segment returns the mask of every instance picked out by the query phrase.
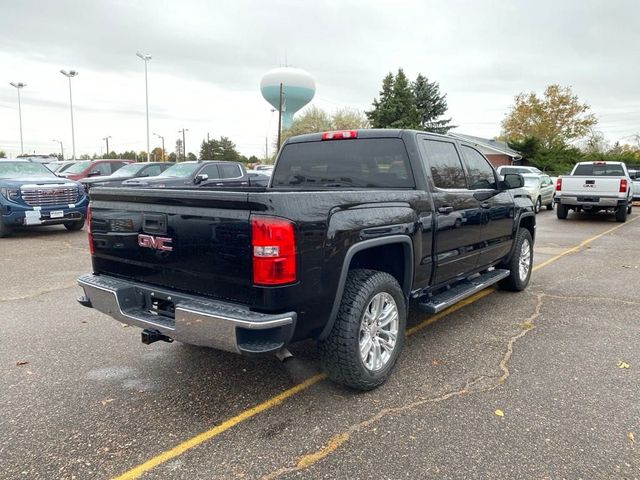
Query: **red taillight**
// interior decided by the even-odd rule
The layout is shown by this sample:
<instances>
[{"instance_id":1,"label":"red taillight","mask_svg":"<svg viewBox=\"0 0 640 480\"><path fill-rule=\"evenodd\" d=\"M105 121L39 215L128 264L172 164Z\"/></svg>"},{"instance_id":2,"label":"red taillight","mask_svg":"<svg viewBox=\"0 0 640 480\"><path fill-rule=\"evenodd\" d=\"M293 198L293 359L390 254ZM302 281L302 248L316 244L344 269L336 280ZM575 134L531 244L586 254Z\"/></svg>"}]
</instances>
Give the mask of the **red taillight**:
<instances>
[{"instance_id":1,"label":"red taillight","mask_svg":"<svg viewBox=\"0 0 640 480\"><path fill-rule=\"evenodd\" d=\"M95 251L94 247L93 238L91 227L91 207L89 206L87 207L86 220L87 230L88 236L89 250L91 255L94 255Z\"/></svg>"},{"instance_id":2,"label":"red taillight","mask_svg":"<svg viewBox=\"0 0 640 480\"><path fill-rule=\"evenodd\" d=\"M296 281L296 257L294 225L289 221L273 217L251 216L253 267L253 283L257 285L277 285L291 283Z\"/></svg>"},{"instance_id":3,"label":"red taillight","mask_svg":"<svg viewBox=\"0 0 640 480\"><path fill-rule=\"evenodd\" d=\"M348 139L352 139L357 138L357 130L346 130L342 131L323 132L321 136L321 140L327 140Z\"/></svg>"},{"instance_id":4,"label":"red taillight","mask_svg":"<svg viewBox=\"0 0 640 480\"><path fill-rule=\"evenodd\" d=\"M555 190L557 191L561 191L562 187L562 179L560 178L559 177L556 181L556 186Z\"/></svg>"},{"instance_id":5,"label":"red taillight","mask_svg":"<svg viewBox=\"0 0 640 480\"><path fill-rule=\"evenodd\" d=\"M619 192L622 193L626 193L628 185L627 184L627 180L625 179L621 179L620 181Z\"/></svg>"}]
</instances>

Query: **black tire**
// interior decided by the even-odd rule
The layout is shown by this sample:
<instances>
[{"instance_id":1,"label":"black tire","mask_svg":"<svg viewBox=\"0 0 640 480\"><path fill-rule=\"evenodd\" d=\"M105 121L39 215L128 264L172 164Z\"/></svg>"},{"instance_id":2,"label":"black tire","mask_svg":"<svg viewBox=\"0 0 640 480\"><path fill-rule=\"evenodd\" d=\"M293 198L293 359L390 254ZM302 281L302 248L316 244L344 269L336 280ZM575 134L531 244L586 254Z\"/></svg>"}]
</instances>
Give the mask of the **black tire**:
<instances>
[{"instance_id":1,"label":"black tire","mask_svg":"<svg viewBox=\"0 0 640 480\"><path fill-rule=\"evenodd\" d=\"M542 207L542 204L541 197L538 197L534 205L534 210L535 214L537 214L541 211Z\"/></svg>"},{"instance_id":2,"label":"black tire","mask_svg":"<svg viewBox=\"0 0 640 480\"><path fill-rule=\"evenodd\" d=\"M84 227L85 221L84 219L81 220L65 222L64 221L64 226L67 230L72 231L78 231L80 230Z\"/></svg>"},{"instance_id":3,"label":"black tire","mask_svg":"<svg viewBox=\"0 0 640 480\"><path fill-rule=\"evenodd\" d=\"M558 203L556 207L556 210L557 218L563 220L567 218L568 214L568 207L559 203Z\"/></svg>"},{"instance_id":4,"label":"black tire","mask_svg":"<svg viewBox=\"0 0 640 480\"><path fill-rule=\"evenodd\" d=\"M549 203L551 204L547 204L546 207L547 210L553 210L554 206L553 203Z\"/></svg>"},{"instance_id":5,"label":"black tire","mask_svg":"<svg viewBox=\"0 0 640 480\"><path fill-rule=\"evenodd\" d=\"M632 209L633 205L631 204L630 203L627 210L627 214L629 215L632 214Z\"/></svg>"},{"instance_id":6,"label":"black tire","mask_svg":"<svg viewBox=\"0 0 640 480\"><path fill-rule=\"evenodd\" d=\"M529 283L531 276L533 264L533 244L531 234L526 228L521 227L518 232L515 239L515 243L512 257L501 267L510 270L509 276L499 282L499 286L505 290L516 291L521 291L525 289ZM521 277L520 270L520 259L524 252L523 244L528 241L529 255L528 269L525 278Z\"/></svg>"},{"instance_id":7,"label":"black tire","mask_svg":"<svg viewBox=\"0 0 640 480\"><path fill-rule=\"evenodd\" d=\"M403 293L396 279L388 273L372 270L357 269L349 272L337 317L329 336L318 343L322 367L333 381L358 390L370 390L382 384L389 377L404 345L407 310ZM395 345L383 367L375 371L367 368L360 354L360 333L365 311L374 297L380 293L386 293L392 297L396 304L398 316L398 330Z\"/></svg>"},{"instance_id":8,"label":"black tire","mask_svg":"<svg viewBox=\"0 0 640 480\"><path fill-rule=\"evenodd\" d=\"M5 224L1 221L0 222L0 238L5 238L11 236L13 232L13 229Z\"/></svg>"},{"instance_id":9,"label":"black tire","mask_svg":"<svg viewBox=\"0 0 640 480\"><path fill-rule=\"evenodd\" d=\"M626 222L627 218L628 210L627 206L622 205L616 208L616 221L622 223Z\"/></svg>"}]
</instances>

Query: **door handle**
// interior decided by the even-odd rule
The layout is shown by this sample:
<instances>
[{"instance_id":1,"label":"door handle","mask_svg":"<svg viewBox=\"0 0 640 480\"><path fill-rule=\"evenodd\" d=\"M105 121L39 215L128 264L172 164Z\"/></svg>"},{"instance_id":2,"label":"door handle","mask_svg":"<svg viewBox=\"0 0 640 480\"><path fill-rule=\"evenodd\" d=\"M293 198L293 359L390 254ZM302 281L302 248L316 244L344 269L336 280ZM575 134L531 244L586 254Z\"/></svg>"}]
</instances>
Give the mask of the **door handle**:
<instances>
[{"instance_id":1,"label":"door handle","mask_svg":"<svg viewBox=\"0 0 640 480\"><path fill-rule=\"evenodd\" d=\"M489 209L491 205L487 202L483 202L482 204L481 202L481 208L485 209Z\"/></svg>"},{"instance_id":2,"label":"door handle","mask_svg":"<svg viewBox=\"0 0 640 480\"><path fill-rule=\"evenodd\" d=\"M449 214L453 212L454 210L455 209L451 206L444 206L438 208L438 212L442 214Z\"/></svg>"}]
</instances>

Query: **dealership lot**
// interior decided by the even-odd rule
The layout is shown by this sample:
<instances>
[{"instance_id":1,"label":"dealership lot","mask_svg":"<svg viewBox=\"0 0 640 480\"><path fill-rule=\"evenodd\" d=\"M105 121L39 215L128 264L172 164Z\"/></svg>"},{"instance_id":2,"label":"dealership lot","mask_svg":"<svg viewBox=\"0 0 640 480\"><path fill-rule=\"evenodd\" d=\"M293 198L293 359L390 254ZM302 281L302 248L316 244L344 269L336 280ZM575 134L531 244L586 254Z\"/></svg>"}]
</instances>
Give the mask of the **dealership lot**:
<instances>
[{"instance_id":1,"label":"dealership lot","mask_svg":"<svg viewBox=\"0 0 640 480\"><path fill-rule=\"evenodd\" d=\"M110 478L124 473L129 478L285 478L640 478L640 320L637 287L640 276L640 223L634 213L626 224L617 224L611 217L570 214L570 220L558 221L553 210L537 215L536 269L530 286L524 293L482 292L466 304L433 319L413 315L407 346L392 378L377 391L356 394L318 377L317 356L312 342L294 346L295 359L283 364L274 358L251 359L176 343L140 344L140 332L75 303L80 293L74 278L90 269L85 233L52 227L22 232L1 242L0 339L0 386L3 414L0 418L0 478ZM287 391L285 400L274 396Z\"/></svg>"}]
</instances>

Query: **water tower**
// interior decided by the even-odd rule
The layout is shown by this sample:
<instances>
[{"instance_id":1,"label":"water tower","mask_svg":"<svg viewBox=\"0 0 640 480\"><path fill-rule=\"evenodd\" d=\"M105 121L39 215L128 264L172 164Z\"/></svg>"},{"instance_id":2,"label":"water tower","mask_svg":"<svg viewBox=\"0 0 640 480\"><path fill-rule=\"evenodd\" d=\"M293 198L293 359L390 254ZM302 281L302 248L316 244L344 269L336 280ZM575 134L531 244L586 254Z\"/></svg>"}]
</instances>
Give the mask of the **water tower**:
<instances>
[{"instance_id":1,"label":"water tower","mask_svg":"<svg viewBox=\"0 0 640 480\"><path fill-rule=\"evenodd\" d=\"M260 84L262 96L278 111L279 103L280 84L282 84L283 91L282 106L282 124L285 129L290 127L292 123L294 114L311 101L315 93L315 82L309 73L301 69L286 67L281 67L269 71L263 77Z\"/></svg>"}]
</instances>

